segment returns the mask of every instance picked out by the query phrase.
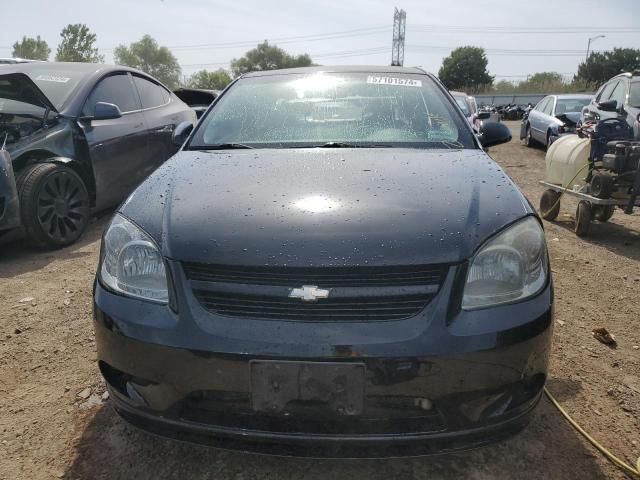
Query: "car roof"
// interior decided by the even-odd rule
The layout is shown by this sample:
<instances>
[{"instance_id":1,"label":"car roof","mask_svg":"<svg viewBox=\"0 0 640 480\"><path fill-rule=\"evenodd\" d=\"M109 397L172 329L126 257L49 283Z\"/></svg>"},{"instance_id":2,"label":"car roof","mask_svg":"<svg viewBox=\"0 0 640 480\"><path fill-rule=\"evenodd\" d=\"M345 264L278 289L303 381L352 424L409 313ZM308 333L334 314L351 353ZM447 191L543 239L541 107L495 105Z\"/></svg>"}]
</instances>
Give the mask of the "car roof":
<instances>
[{"instance_id":1,"label":"car roof","mask_svg":"<svg viewBox=\"0 0 640 480\"><path fill-rule=\"evenodd\" d=\"M323 66L305 67L285 69L252 72L244 74L243 78L249 77L268 76L293 74L326 73L373 73L377 74L384 73L409 74L419 74L426 75L426 71L418 67L377 66L357 65L341 65L339 66Z\"/></svg>"},{"instance_id":2,"label":"car roof","mask_svg":"<svg viewBox=\"0 0 640 480\"><path fill-rule=\"evenodd\" d=\"M149 75L141 71L131 67L96 63L72 62L31 62L29 63L21 63L0 65L0 75L8 75L17 73L29 76L31 78L33 73L39 73L49 68L54 72L58 69L75 72L81 79L74 88L74 92L65 100L63 105L55 107L60 114L74 116L78 115L81 110L84 100L97 81L105 76L115 72L132 72L146 78L152 79L156 82L159 82ZM165 85L163 87L170 91Z\"/></svg>"},{"instance_id":3,"label":"car roof","mask_svg":"<svg viewBox=\"0 0 640 480\"><path fill-rule=\"evenodd\" d=\"M560 94L556 95L553 95L559 99L590 99L594 96L590 94Z\"/></svg>"},{"instance_id":4,"label":"car roof","mask_svg":"<svg viewBox=\"0 0 640 480\"><path fill-rule=\"evenodd\" d=\"M140 74L139 70L129 67L95 63L73 62L27 62L21 63L8 64L3 68L2 73L12 72L29 74L33 70L41 70L50 66L53 69L63 67L68 70L77 72L81 74L90 74L98 72L102 72L107 73L111 71L132 71Z\"/></svg>"}]
</instances>

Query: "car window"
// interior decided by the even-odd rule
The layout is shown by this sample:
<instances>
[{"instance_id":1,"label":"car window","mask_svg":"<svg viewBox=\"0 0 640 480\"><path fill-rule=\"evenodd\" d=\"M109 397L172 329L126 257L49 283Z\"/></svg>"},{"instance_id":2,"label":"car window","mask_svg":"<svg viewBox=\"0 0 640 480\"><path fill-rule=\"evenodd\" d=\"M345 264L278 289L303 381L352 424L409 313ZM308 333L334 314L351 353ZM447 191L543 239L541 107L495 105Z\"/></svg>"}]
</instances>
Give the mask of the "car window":
<instances>
[{"instance_id":1,"label":"car window","mask_svg":"<svg viewBox=\"0 0 640 480\"><path fill-rule=\"evenodd\" d=\"M571 112L581 112L583 107L587 106L590 102L590 98L559 98L556 103L555 111L555 115Z\"/></svg>"},{"instance_id":2,"label":"car window","mask_svg":"<svg viewBox=\"0 0 640 480\"><path fill-rule=\"evenodd\" d=\"M454 96L454 98L457 104L460 108L465 116L469 116L470 115L470 111L465 98L463 97L458 96Z\"/></svg>"},{"instance_id":3,"label":"car window","mask_svg":"<svg viewBox=\"0 0 640 480\"><path fill-rule=\"evenodd\" d=\"M614 87L608 99L609 100L616 100L618 107L622 106L624 103L626 95L626 83L623 81L618 81Z\"/></svg>"},{"instance_id":4,"label":"car window","mask_svg":"<svg viewBox=\"0 0 640 480\"><path fill-rule=\"evenodd\" d=\"M606 84L602 91L597 100L599 102L603 102L607 100L612 92L612 91L615 86L617 82L611 82L607 84Z\"/></svg>"},{"instance_id":5,"label":"car window","mask_svg":"<svg viewBox=\"0 0 640 480\"><path fill-rule=\"evenodd\" d=\"M536 105L535 110L542 112L543 112L550 99L550 97L545 97Z\"/></svg>"},{"instance_id":6,"label":"car window","mask_svg":"<svg viewBox=\"0 0 640 480\"><path fill-rule=\"evenodd\" d=\"M104 102L117 105L122 113L138 110L140 109L140 105L128 74L124 73L109 76L100 81L89 96L83 108L83 114L89 116L94 115L95 105L98 102Z\"/></svg>"},{"instance_id":7,"label":"car window","mask_svg":"<svg viewBox=\"0 0 640 480\"><path fill-rule=\"evenodd\" d=\"M475 114L478 110L477 104L475 98L471 97L469 97L469 102L471 113Z\"/></svg>"},{"instance_id":8,"label":"car window","mask_svg":"<svg viewBox=\"0 0 640 480\"><path fill-rule=\"evenodd\" d=\"M84 80L87 77L88 73L84 71L78 71L74 69L68 69L59 64L47 64L43 61L41 66L40 63L37 68L33 68L29 70L28 75L42 91L50 101L56 109L61 110L72 96L76 89Z\"/></svg>"},{"instance_id":9,"label":"car window","mask_svg":"<svg viewBox=\"0 0 640 480\"><path fill-rule=\"evenodd\" d=\"M333 142L347 143L359 146L398 146L418 148L477 148L467 124L452 103L429 76L421 74L347 73L284 74L245 77L233 84L201 121L189 147L193 149L228 143L242 143L258 148L280 148L311 147Z\"/></svg>"},{"instance_id":10,"label":"car window","mask_svg":"<svg viewBox=\"0 0 640 480\"><path fill-rule=\"evenodd\" d=\"M630 86L629 95L629 105L636 108L640 108L640 81L634 81L636 82L631 82Z\"/></svg>"},{"instance_id":11,"label":"car window","mask_svg":"<svg viewBox=\"0 0 640 480\"><path fill-rule=\"evenodd\" d=\"M133 76L135 84L139 94L143 109L151 108L163 105L168 102L168 92L161 86L138 76Z\"/></svg>"},{"instance_id":12,"label":"car window","mask_svg":"<svg viewBox=\"0 0 640 480\"><path fill-rule=\"evenodd\" d=\"M554 103L554 99L553 97L549 97L546 104L544 105L543 112L544 113L548 115L551 115L553 110Z\"/></svg>"}]
</instances>

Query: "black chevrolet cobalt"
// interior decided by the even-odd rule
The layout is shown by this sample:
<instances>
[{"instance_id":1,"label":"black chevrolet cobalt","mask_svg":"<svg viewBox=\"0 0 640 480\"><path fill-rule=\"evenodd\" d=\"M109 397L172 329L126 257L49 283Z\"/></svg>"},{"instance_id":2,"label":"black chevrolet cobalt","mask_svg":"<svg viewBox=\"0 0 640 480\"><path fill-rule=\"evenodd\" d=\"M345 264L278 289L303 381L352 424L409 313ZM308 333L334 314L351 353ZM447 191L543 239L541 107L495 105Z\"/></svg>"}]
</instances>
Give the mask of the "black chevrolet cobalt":
<instances>
[{"instance_id":1,"label":"black chevrolet cobalt","mask_svg":"<svg viewBox=\"0 0 640 480\"><path fill-rule=\"evenodd\" d=\"M117 411L129 422L154 433L228 448L289 455L346 456L416 455L473 447L503 438L523 427L540 398L546 378L552 329L553 292L546 246L540 220L522 193L482 148L510 140L510 134L502 124L485 124L476 137L450 95L436 78L419 69L388 67L316 67L246 74L232 83L211 105L197 126L179 125L173 138L183 146L124 202L105 231L95 287L95 325L99 364Z\"/></svg>"}]
</instances>

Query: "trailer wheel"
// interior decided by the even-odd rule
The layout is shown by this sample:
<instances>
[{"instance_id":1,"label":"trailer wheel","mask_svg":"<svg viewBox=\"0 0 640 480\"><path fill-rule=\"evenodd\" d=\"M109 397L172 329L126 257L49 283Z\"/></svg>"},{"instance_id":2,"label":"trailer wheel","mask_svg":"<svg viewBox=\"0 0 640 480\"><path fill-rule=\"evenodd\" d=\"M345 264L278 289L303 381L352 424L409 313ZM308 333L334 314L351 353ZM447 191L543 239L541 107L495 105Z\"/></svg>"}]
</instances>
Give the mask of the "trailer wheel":
<instances>
[{"instance_id":1,"label":"trailer wheel","mask_svg":"<svg viewBox=\"0 0 640 480\"><path fill-rule=\"evenodd\" d=\"M603 223L608 221L613 215L615 210L615 205L593 205L592 210L593 218L598 221Z\"/></svg>"},{"instance_id":2,"label":"trailer wheel","mask_svg":"<svg viewBox=\"0 0 640 480\"><path fill-rule=\"evenodd\" d=\"M539 208L542 218L549 221L552 221L556 219L559 213L560 209L560 193L550 189L547 189L541 196Z\"/></svg>"},{"instance_id":3,"label":"trailer wheel","mask_svg":"<svg viewBox=\"0 0 640 480\"><path fill-rule=\"evenodd\" d=\"M576 212L575 226L574 230L577 236L586 236L589 232L592 213L591 203L587 201L583 200L578 203L578 206Z\"/></svg>"}]
</instances>

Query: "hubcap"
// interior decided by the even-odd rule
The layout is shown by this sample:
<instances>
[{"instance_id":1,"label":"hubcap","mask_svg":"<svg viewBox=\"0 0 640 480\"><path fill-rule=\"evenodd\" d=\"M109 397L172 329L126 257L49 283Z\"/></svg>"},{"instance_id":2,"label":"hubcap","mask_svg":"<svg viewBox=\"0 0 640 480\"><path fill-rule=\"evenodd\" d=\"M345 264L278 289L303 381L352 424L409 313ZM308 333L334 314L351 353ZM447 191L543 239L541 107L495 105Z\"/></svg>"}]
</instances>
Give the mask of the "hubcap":
<instances>
[{"instance_id":1,"label":"hubcap","mask_svg":"<svg viewBox=\"0 0 640 480\"><path fill-rule=\"evenodd\" d=\"M52 174L46 179L38 194L37 212L38 220L44 231L51 239L61 241L78 234L81 230L86 217L86 207L83 195L83 188L78 179L64 172L60 172Z\"/></svg>"}]
</instances>

